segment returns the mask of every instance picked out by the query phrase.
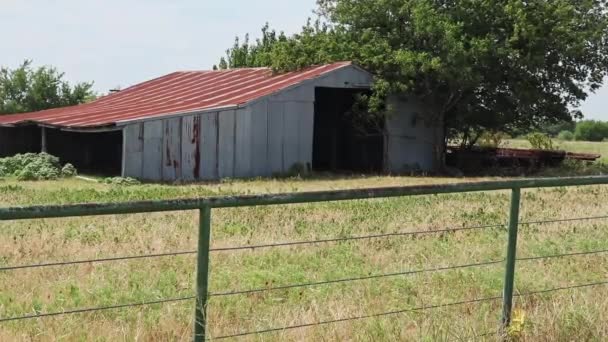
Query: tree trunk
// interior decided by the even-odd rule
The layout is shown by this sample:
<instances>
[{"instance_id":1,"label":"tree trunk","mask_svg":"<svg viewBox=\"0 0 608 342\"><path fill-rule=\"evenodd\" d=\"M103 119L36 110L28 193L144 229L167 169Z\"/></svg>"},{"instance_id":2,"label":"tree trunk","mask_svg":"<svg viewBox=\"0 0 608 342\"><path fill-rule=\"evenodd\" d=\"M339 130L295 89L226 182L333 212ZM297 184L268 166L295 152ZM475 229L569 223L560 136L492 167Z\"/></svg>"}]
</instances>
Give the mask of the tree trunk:
<instances>
[{"instance_id":1,"label":"tree trunk","mask_svg":"<svg viewBox=\"0 0 608 342\"><path fill-rule=\"evenodd\" d=\"M433 167L434 171L439 172L445 171L445 162L446 142L445 135L446 137L445 117L445 113L437 113L436 118L433 122Z\"/></svg>"}]
</instances>

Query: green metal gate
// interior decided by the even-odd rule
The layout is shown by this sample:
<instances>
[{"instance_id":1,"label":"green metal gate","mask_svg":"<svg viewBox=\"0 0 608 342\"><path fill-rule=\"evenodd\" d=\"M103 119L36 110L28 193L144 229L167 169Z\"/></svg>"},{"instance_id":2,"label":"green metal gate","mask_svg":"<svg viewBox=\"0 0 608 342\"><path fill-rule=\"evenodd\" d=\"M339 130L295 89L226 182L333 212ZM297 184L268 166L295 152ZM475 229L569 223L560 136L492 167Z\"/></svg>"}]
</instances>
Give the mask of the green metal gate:
<instances>
[{"instance_id":1,"label":"green metal gate","mask_svg":"<svg viewBox=\"0 0 608 342\"><path fill-rule=\"evenodd\" d=\"M520 197L522 189L608 184L608 176L593 177L527 179L487 182L366 189L248 196L240 196L178 200L100 204L18 207L0 209L0 220L16 220L141 213L194 210L199 210L199 235L197 255L196 292L195 296L142 303L118 305L109 307L77 309L69 311L45 313L15 317L0 317L0 323L10 321L118 308L135 305L145 305L162 303L171 301L196 299L194 341L203 341L209 339L206 329L209 273L212 210L218 208L260 206L382 198L470 192L511 190L510 216L508 224L508 239L504 278L504 291L502 297L494 297L471 301L408 309L353 318L360 319L462 304L485 300L503 299L502 321L500 325L503 329L509 327L514 296L523 296L524 294L514 295L515 266L517 258L517 244L519 221ZM277 331L310 326L315 324L302 325L278 328L265 331ZM40 265L0 267L0 271L29 267L35 267ZM260 331L220 337L230 338L256 334ZM604 285L608 282L584 284L570 288ZM336 323L344 320L337 320L315 323L320 324ZM295 284L281 287L286 288L300 286ZM560 289L551 289L540 293Z\"/></svg>"}]
</instances>

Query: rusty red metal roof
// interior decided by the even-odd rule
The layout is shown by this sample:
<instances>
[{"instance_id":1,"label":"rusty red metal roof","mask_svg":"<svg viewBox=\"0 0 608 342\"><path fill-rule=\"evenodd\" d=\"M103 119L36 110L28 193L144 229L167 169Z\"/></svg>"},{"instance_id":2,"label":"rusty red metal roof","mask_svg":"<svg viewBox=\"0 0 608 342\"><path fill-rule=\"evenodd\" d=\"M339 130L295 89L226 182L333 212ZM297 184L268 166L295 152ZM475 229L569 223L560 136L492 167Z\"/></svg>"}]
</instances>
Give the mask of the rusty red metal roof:
<instances>
[{"instance_id":1,"label":"rusty red metal roof","mask_svg":"<svg viewBox=\"0 0 608 342\"><path fill-rule=\"evenodd\" d=\"M303 70L275 75L269 68L249 68L218 71L193 71L175 72L162 77L138 84L116 93L105 96L87 104L53 109L36 112L0 116L0 126L10 126L26 124L39 124L49 126L68 128L95 128L113 126L135 120L213 110L238 106L336 70L351 65L349 61L307 68Z\"/></svg>"}]
</instances>

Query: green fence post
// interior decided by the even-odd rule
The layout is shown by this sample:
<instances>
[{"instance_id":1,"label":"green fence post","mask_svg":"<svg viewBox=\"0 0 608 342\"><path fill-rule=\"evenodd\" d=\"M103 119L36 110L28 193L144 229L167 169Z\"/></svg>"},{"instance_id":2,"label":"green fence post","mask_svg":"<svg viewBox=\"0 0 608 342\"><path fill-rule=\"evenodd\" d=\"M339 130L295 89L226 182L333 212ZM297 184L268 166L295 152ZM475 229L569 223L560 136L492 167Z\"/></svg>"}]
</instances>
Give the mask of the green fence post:
<instances>
[{"instance_id":1,"label":"green fence post","mask_svg":"<svg viewBox=\"0 0 608 342\"><path fill-rule=\"evenodd\" d=\"M513 296L517 247L519 216L521 189L517 188L512 188L511 203L508 232L508 242L506 262L505 279L503 297L503 311L502 324L503 332L506 332L506 328L511 324L511 314L513 302Z\"/></svg>"},{"instance_id":2,"label":"green fence post","mask_svg":"<svg viewBox=\"0 0 608 342\"><path fill-rule=\"evenodd\" d=\"M199 231L198 248L197 267L196 290L196 303L194 329L194 342L200 342L205 341L206 337L207 306L208 292L209 264L209 259L211 224L211 207L205 206L199 210Z\"/></svg>"}]
</instances>

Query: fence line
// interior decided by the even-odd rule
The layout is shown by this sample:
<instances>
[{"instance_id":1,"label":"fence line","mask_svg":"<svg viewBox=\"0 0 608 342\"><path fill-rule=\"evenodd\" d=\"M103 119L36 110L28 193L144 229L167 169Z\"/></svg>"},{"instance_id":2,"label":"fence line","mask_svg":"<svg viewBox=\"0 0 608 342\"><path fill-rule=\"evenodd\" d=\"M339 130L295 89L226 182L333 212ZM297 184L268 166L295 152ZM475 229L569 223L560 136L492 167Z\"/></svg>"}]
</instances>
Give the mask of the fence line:
<instances>
[{"instance_id":1,"label":"fence line","mask_svg":"<svg viewBox=\"0 0 608 342\"><path fill-rule=\"evenodd\" d=\"M459 228L449 228L438 230L401 232L342 238L320 240L308 241L288 242L272 244L245 246L210 248L210 252L219 252L245 250L252 250L265 248L291 246L297 245L326 243L368 239L416 235L425 235L445 233L453 233L459 231L463 231L480 230L490 228L499 228L506 225L494 224L496 225L475 226ZM94 259L33 264L10 266L1 266L0 271L10 271L22 269L65 266L81 264L98 263L118 261L165 257L174 256L193 255L197 253L197 250L172 252L131 256L113 257ZM608 219L608 215L599 217L592 217L556 220L537 221L529 222L521 222L520 225L525 225L586 220L604 219ZM585 252L569 254L563 254L552 256L528 258L518 258L517 261L558 257L563 256L571 256L587 254L595 254L608 252L608 250Z\"/></svg>"},{"instance_id":2,"label":"fence line","mask_svg":"<svg viewBox=\"0 0 608 342\"><path fill-rule=\"evenodd\" d=\"M331 284L366 280L382 278L393 277L426 273L446 271L451 270L487 266L501 264L503 260L493 261L463 265L440 267L428 269L413 270L401 272L373 275L367 276L316 282L280 286L269 288L263 288L248 290L214 293L209 294L210 297L214 297L238 295L255 293L281 290L295 288L308 287Z\"/></svg>"},{"instance_id":3,"label":"fence line","mask_svg":"<svg viewBox=\"0 0 608 342\"><path fill-rule=\"evenodd\" d=\"M216 248L211 248L210 252L234 251L239 250L250 250L266 248L283 247L290 246L314 244L318 244L358 240L362 240L383 238L405 236L428 235L446 233L453 233L459 231L464 231L481 230L491 228L497 228L504 227L504 224L495 224L493 225L487 225L456 228L449 228L437 230L415 231L410 231L389 233L339 238L315 240L306 241L286 242L279 243L230 247Z\"/></svg>"},{"instance_id":4,"label":"fence line","mask_svg":"<svg viewBox=\"0 0 608 342\"><path fill-rule=\"evenodd\" d=\"M145 306L159 304L163 304L173 302L177 302L191 300L196 299L196 296L187 296L178 298L164 299L137 303L123 304L108 306L90 308L76 309L57 312L45 313L26 315L14 317L4 318L0 318L0 322L4 322L48 317L55 316L75 314L92 312L109 310L133 307Z\"/></svg>"},{"instance_id":5,"label":"fence line","mask_svg":"<svg viewBox=\"0 0 608 342\"><path fill-rule=\"evenodd\" d=\"M36 264L25 265L11 266L0 267L0 271L9 271L23 269L34 268L38 268L60 266L65 266L81 264L98 263L118 261L129 260L143 259L150 258L157 258L164 257L185 255L196 254L198 251L184 251L182 252L173 252L156 254L152 254L132 256L114 257L95 259L72 261L59 262Z\"/></svg>"},{"instance_id":6,"label":"fence line","mask_svg":"<svg viewBox=\"0 0 608 342\"><path fill-rule=\"evenodd\" d=\"M540 290L524 293L515 293L514 278L516 262L608 253L608 250L574 252L543 256L517 257L518 227L524 225L559 223L589 220L607 219L608 216L602 216L519 222L520 195L521 189L602 184L608 184L608 176L597 177L586 177L535 179L507 181L418 186L286 194L208 198L186 200L74 205L16 208L0 208L0 220L11 220L161 212L180 210L199 210L199 248L195 251L184 251L169 253L130 256L0 267L0 271L12 271L22 269L92 263L198 254L197 263L196 295L135 303L27 315L5 318L0 318L0 322L4 322L133 307L191 300L196 299L194 340L201 341L208 339L207 328L207 305L209 297L221 297L261 292L365 280L494 265L504 263L506 267L503 295L420 307L354 317L331 320L215 337L215 339L224 339L363 319L489 301L503 299L503 331L510 323L512 304L514 298L566 290L606 285L606 281ZM332 280L286 285L276 287L209 293L208 288L210 253L305 245L384 238L448 233L508 227L500 224L418 231L398 232L307 241L283 242L246 246L210 248L211 208L221 208L323 202L467 192L490 191L511 189L511 208L509 220L507 254L505 259L468 264Z\"/></svg>"}]
</instances>

